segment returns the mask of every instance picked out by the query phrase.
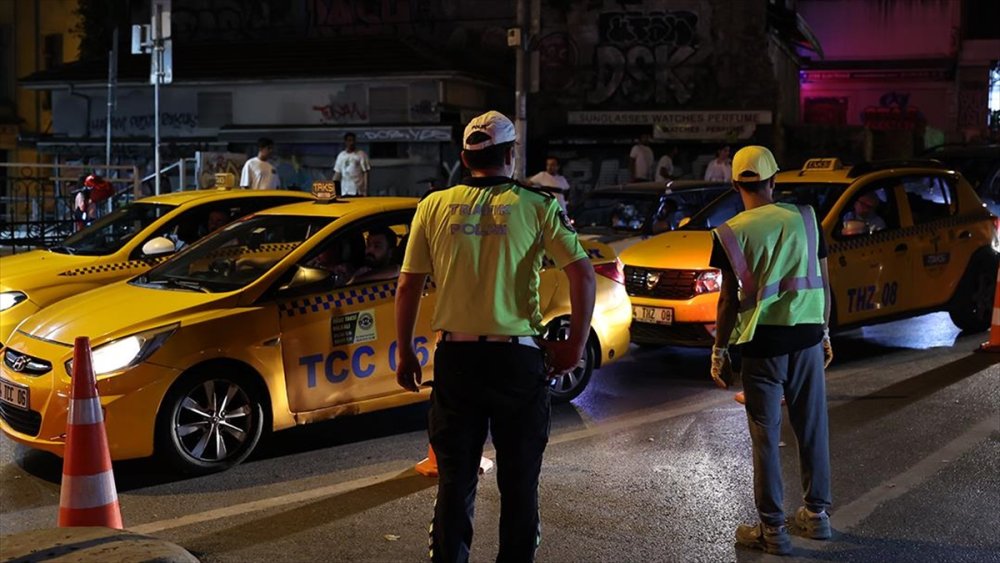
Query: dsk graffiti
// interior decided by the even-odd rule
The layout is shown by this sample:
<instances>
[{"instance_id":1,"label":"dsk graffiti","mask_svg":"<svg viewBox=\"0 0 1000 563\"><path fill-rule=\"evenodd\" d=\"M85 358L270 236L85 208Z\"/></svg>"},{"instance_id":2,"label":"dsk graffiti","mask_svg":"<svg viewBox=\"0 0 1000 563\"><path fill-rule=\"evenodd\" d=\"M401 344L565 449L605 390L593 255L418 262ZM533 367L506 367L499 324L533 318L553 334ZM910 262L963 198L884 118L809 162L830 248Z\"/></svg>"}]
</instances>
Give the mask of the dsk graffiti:
<instances>
[{"instance_id":1,"label":"dsk graffiti","mask_svg":"<svg viewBox=\"0 0 1000 563\"><path fill-rule=\"evenodd\" d=\"M700 48L697 34L698 14L688 11L642 13L634 12L609 12L600 14L598 22L599 43L594 50L595 83L586 100L592 104L601 104L617 97L629 103L645 103L653 101L660 103L675 102L681 104L688 102L693 96L690 86L679 71Z\"/></svg>"}]
</instances>

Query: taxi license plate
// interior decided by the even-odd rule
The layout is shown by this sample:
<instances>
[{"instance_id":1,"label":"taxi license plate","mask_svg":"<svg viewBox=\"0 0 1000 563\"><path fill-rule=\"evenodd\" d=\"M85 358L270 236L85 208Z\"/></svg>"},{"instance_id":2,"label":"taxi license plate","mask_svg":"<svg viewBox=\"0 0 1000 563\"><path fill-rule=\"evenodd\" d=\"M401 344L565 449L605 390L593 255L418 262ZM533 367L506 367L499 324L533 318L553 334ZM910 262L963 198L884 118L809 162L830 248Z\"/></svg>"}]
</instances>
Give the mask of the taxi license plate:
<instances>
[{"instance_id":1,"label":"taxi license plate","mask_svg":"<svg viewBox=\"0 0 1000 563\"><path fill-rule=\"evenodd\" d=\"M0 401L23 410L29 410L29 388L14 384L4 379L0 379Z\"/></svg>"},{"instance_id":2,"label":"taxi license plate","mask_svg":"<svg viewBox=\"0 0 1000 563\"><path fill-rule=\"evenodd\" d=\"M674 310L671 308L665 308L638 306L633 306L633 319L642 322L669 325L673 324L673 316Z\"/></svg>"}]
</instances>

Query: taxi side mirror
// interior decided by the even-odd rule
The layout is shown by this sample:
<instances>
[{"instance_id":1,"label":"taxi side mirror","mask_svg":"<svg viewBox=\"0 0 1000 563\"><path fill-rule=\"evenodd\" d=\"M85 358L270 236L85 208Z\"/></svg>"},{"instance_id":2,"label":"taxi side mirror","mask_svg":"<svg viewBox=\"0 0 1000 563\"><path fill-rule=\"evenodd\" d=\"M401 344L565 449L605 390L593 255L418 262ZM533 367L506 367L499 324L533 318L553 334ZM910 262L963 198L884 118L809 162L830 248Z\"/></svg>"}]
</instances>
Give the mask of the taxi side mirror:
<instances>
[{"instance_id":1,"label":"taxi side mirror","mask_svg":"<svg viewBox=\"0 0 1000 563\"><path fill-rule=\"evenodd\" d=\"M844 236L851 237L869 234L867 226L864 221L856 220L845 220L841 233Z\"/></svg>"},{"instance_id":2,"label":"taxi side mirror","mask_svg":"<svg viewBox=\"0 0 1000 563\"><path fill-rule=\"evenodd\" d=\"M176 250L176 244L170 239L163 236L159 236L147 241L142 247L142 252L145 257L156 257L163 256L174 253Z\"/></svg>"},{"instance_id":3,"label":"taxi side mirror","mask_svg":"<svg viewBox=\"0 0 1000 563\"><path fill-rule=\"evenodd\" d=\"M291 279L286 283L279 287L279 292L283 294L291 293L299 295L317 292L330 288L333 284L333 275L325 269L298 265Z\"/></svg>"},{"instance_id":4,"label":"taxi side mirror","mask_svg":"<svg viewBox=\"0 0 1000 563\"><path fill-rule=\"evenodd\" d=\"M678 228L680 228L685 226L690 223L692 217L688 216L681 219L678 224Z\"/></svg>"}]
</instances>

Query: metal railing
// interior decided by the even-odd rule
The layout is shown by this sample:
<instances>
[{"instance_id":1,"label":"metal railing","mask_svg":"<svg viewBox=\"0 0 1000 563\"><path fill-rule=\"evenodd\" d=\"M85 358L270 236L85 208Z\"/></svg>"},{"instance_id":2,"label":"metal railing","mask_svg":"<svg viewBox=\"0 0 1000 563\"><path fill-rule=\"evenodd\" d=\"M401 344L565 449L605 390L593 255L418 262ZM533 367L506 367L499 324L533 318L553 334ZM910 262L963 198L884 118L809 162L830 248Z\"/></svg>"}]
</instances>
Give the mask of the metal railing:
<instances>
[{"instance_id":1,"label":"metal railing","mask_svg":"<svg viewBox=\"0 0 1000 563\"><path fill-rule=\"evenodd\" d=\"M78 171L86 168L76 165L29 163L0 163L0 246L9 246L15 252L21 249L50 245L60 241L74 231L74 191L79 181L79 176L62 175L70 171ZM127 203L141 194L142 185L138 167L133 165L100 166L110 184L116 187L115 194L104 207L105 212Z\"/></svg>"}]
</instances>

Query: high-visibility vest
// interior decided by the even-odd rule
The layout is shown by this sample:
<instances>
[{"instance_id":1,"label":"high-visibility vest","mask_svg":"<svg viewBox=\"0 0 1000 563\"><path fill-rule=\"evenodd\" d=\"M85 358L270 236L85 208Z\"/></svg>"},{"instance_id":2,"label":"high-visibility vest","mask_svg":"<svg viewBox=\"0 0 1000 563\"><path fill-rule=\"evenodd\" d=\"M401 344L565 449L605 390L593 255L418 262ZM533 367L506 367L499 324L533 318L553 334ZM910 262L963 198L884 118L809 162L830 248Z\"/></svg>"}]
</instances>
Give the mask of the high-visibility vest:
<instances>
[{"instance_id":1,"label":"high-visibility vest","mask_svg":"<svg viewBox=\"0 0 1000 563\"><path fill-rule=\"evenodd\" d=\"M783 326L793 326L799 324L820 324L824 322L825 295L818 254L819 233L815 215L811 207L777 203L744 211L717 228L715 232L739 282L739 311L737 323L729 343L741 344L752 341L757 324Z\"/></svg>"}]
</instances>

